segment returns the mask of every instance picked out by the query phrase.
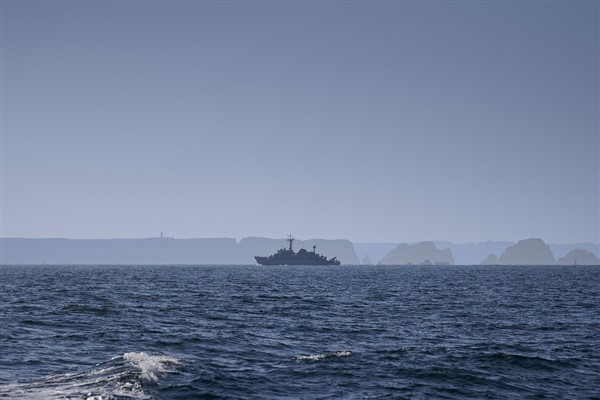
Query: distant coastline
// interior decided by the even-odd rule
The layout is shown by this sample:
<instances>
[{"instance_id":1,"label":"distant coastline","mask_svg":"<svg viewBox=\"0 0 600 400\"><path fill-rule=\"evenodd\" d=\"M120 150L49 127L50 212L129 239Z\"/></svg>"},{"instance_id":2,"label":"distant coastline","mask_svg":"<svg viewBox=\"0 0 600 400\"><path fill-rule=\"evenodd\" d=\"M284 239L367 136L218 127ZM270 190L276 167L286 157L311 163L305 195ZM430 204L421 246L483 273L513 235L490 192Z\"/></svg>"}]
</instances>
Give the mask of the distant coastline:
<instances>
[{"instance_id":1,"label":"distant coastline","mask_svg":"<svg viewBox=\"0 0 600 400\"><path fill-rule=\"evenodd\" d=\"M273 253L285 244L285 239L249 237L238 240L234 238L212 238L178 239L165 237L132 239L77 239L55 238L0 238L0 264L129 264L136 265L149 264L153 265L166 264L255 264L254 256ZM298 248L310 249L314 246L323 254L329 257L337 257L344 265L371 265L375 264L394 265L454 265L503 264L548 265L599 264L600 243L547 244L541 239L531 238L516 243L505 241L489 241L477 243L456 244L444 241L412 243L375 243L354 242L344 239L333 240L321 239L297 240Z\"/></svg>"}]
</instances>

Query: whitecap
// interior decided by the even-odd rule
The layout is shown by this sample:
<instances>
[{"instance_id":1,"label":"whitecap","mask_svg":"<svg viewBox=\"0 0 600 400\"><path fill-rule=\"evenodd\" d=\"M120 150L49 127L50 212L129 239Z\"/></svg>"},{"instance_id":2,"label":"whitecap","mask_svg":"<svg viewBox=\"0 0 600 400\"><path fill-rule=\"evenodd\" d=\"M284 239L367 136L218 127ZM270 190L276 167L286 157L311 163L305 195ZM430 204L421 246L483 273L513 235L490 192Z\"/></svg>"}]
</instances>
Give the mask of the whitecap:
<instances>
[{"instance_id":1,"label":"whitecap","mask_svg":"<svg viewBox=\"0 0 600 400\"><path fill-rule=\"evenodd\" d=\"M144 400L153 398L144 390L144 381L156 385L160 377L175 371L180 361L173 357L161 355L150 355L144 352L131 352L119 357L115 357L92 368L78 372L52 375L33 380L25 380L15 383L0 385L0 398L36 400L61 399L106 400L121 398Z\"/></svg>"},{"instance_id":2,"label":"whitecap","mask_svg":"<svg viewBox=\"0 0 600 400\"><path fill-rule=\"evenodd\" d=\"M333 352L311 355L304 355L293 358L299 361L319 361L325 359L340 357L347 357L352 356L353 353L349 351L336 351L338 352Z\"/></svg>"},{"instance_id":3,"label":"whitecap","mask_svg":"<svg viewBox=\"0 0 600 400\"><path fill-rule=\"evenodd\" d=\"M130 352L123 355L124 359L140 369L142 379L149 382L157 382L160 375L172 372L175 372L175 367L181 363L177 358L161 355L150 355L144 352Z\"/></svg>"}]
</instances>

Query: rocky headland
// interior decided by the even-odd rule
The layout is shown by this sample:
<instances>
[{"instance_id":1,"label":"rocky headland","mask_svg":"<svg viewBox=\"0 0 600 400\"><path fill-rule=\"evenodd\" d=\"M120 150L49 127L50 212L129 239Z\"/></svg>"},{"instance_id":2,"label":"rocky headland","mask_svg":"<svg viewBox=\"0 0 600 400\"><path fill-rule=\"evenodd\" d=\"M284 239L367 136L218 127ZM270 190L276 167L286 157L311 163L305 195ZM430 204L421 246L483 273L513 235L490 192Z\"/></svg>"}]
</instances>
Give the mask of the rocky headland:
<instances>
[{"instance_id":1,"label":"rocky headland","mask_svg":"<svg viewBox=\"0 0 600 400\"><path fill-rule=\"evenodd\" d=\"M580 249L570 251L567 255L558 259L557 262L558 265L600 265L600 260L597 256L590 252L586 250Z\"/></svg>"},{"instance_id":2,"label":"rocky headland","mask_svg":"<svg viewBox=\"0 0 600 400\"><path fill-rule=\"evenodd\" d=\"M498 265L552 265L556 262L553 254L549 247L542 239L536 238L521 240L516 244L507 248L504 252L498 259Z\"/></svg>"},{"instance_id":3,"label":"rocky headland","mask_svg":"<svg viewBox=\"0 0 600 400\"><path fill-rule=\"evenodd\" d=\"M382 265L396 265L425 264L430 265L439 264L450 265L454 264L454 259L452 253L449 249L445 249L441 250L436 247L434 243L430 241L413 244L401 243L378 263Z\"/></svg>"}]
</instances>

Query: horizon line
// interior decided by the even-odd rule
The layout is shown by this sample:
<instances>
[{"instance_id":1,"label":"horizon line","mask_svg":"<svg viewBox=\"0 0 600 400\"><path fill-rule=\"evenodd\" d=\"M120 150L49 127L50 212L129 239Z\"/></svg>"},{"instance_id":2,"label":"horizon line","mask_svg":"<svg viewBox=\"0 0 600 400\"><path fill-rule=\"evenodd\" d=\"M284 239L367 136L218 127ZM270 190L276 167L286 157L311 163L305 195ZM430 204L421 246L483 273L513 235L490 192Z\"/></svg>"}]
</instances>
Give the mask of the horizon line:
<instances>
[{"instance_id":1,"label":"horizon line","mask_svg":"<svg viewBox=\"0 0 600 400\"><path fill-rule=\"evenodd\" d=\"M554 242L548 242L540 237L529 237L516 240L488 239L477 241L455 242L451 240L435 240L429 239L425 240L403 241L371 241L353 240L346 238L318 238L296 239L301 241L318 240L327 240L331 241L338 240L346 240L352 243L369 244L410 244L428 242L447 242L454 245L474 244L490 242L504 242L517 243L520 241L530 239L540 239L548 245L590 244L596 245L600 246L600 242L588 241ZM134 237L109 237L93 238L87 237L83 238L63 237L34 237L14 236L8 237L4 236L0 236L0 240L9 239L42 240L147 240L152 239L175 240L192 240L215 239L228 239L235 240L238 244L242 239L252 238L256 238L278 240L286 240L285 238L258 236L230 237L225 236L201 237L184 237L162 236Z\"/></svg>"}]
</instances>

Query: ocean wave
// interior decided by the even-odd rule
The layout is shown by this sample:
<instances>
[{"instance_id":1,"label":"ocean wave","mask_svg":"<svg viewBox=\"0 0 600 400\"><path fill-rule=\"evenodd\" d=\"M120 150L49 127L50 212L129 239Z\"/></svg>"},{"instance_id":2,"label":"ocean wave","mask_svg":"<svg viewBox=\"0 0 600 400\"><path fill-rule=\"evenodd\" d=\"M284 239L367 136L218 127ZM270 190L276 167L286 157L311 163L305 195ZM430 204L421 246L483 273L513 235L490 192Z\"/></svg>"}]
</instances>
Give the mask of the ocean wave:
<instances>
[{"instance_id":1,"label":"ocean wave","mask_svg":"<svg viewBox=\"0 0 600 400\"><path fill-rule=\"evenodd\" d=\"M300 361L317 361L334 358L344 357L348 357L353 355L353 353L349 351L336 351L338 352L333 352L311 355L305 355L294 357L295 360Z\"/></svg>"},{"instance_id":2,"label":"ocean wave","mask_svg":"<svg viewBox=\"0 0 600 400\"><path fill-rule=\"evenodd\" d=\"M160 376L170 373L176 372L176 367L181 364L179 360L173 357L161 355L150 355L144 352L134 353L136 352L124 353L123 358L141 370L141 378L146 381L156 383Z\"/></svg>"},{"instance_id":3,"label":"ocean wave","mask_svg":"<svg viewBox=\"0 0 600 400\"><path fill-rule=\"evenodd\" d=\"M505 352L497 352L484 356L488 359L496 362L507 363L514 367L520 367L530 369L544 369L549 370L560 369L566 366L571 366L572 364L570 360L566 360L550 359L539 356L532 355L516 354Z\"/></svg>"},{"instance_id":4,"label":"ocean wave","mask_svg":"<svg viewBox=\"0 0 600 400\"><path fill-rule=\"evenodd\" d=\"M78 303L76 304L70 304L66 305L61 308L61 312L72 313L88 313L92 314L103 315L113 311L115 311L106 306L100 306Z\"/></svg>"},{"instance_id":5,"label":"ocean wave","mask_svg":"<svg viewBox=\"0 0 600 400\"><path fill-rule=\"evenodd\" d=\"M14 399L77 399L94 400L131 399L147 400L153 398L147 387L158 384L160 378L170 373L174 373L181 364L179 360L173 357L162 355L151 355L144 352L130 352L97 365L93 368L74 373L68 373L48 376L35 380L26 380L0 386L0 397Z\"/></svg>"}]
</instances>

